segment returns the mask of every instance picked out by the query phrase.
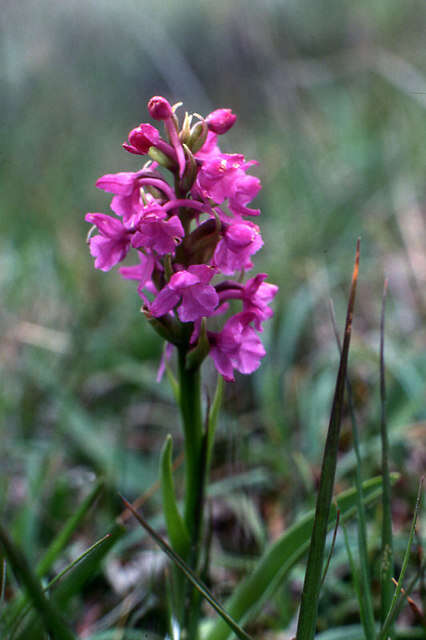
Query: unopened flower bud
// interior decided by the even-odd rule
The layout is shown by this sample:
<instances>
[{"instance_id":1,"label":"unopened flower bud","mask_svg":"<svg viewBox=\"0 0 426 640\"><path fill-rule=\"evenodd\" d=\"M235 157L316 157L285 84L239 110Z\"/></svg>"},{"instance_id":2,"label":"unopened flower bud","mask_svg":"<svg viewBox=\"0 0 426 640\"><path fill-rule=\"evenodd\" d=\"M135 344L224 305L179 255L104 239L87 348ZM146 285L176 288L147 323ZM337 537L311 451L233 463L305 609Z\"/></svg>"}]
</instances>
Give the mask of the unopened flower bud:
<instances>
[{"instance_id":1,"label":"unopened flower bud","mask_svg":"<svg viewBox=\"0 0 426 640\"><path fill-rule=\"evenodd\" d=\"M156 120L167 120L173 116L173 111L171 106L169 102L164 98L160 96L154 96L149 100L148 105L148 110L152 118Z\"/></svg>"},{"instance_id":2,"label":"unopened flower bud","mask_svg":"<svg viewBox=\"0 0 426 640\"><path fill-rule=\"evenodd\" d=\"M176 167L176 163L168 156L159 149L153 146L151 146L148 151L148 154L151 159L156 162L160 165L168 169L173 169Z\"/></svg>"},{"instance_id":3,"label":"unopened flower bud","mask_svg":"<svg viewBox=\"0 0 426 640\"><path fill-rule=\"evenodd\" d=\"M195 159L189 148L184 144L183 145L185 156L186 162L185 167L185 171L182 179L180 183L180 188L185 192L189 191L192 187L194 183L197 176L197 164Z\"/></svg>"},{"instance_id":4,"label":"unopened flower bud","mask_svg":"<svg viewBox=\"0 0 426 640\"><path fill-rule=\"evenodd\" d=\"M209 130L215 133L220 135L226 133L234 124L236 120L236 115L232 113L231 109L224 108L218 109L209 114L206 118L206 120Z\"/></svg>"},{"instance_id":5,"label":"unopened flower bud","mask_svg":"<svg viewBox=\"0 0 426 640\"><path fill-rule=\"evenodd\" d=\"M190 124L191 126L191 120L192 116L190 116L186 111L184 120L181 129L179 133L179 138L182 143L187 144L191 131Z\"/></svg>"},{"instance_id":6,"label":"unopened flower bud","mask_svg":"<svg viewBox=\"0 0 426 640\"><path fill-rule=\"evenodd\" d=\"M194 154L202 148L206 140L208 132L208 127L206 122L207 121L203 120L198 122L191 128L190 135L187 141L187 145L191 150Z\"/></svg>"}]
</instances>

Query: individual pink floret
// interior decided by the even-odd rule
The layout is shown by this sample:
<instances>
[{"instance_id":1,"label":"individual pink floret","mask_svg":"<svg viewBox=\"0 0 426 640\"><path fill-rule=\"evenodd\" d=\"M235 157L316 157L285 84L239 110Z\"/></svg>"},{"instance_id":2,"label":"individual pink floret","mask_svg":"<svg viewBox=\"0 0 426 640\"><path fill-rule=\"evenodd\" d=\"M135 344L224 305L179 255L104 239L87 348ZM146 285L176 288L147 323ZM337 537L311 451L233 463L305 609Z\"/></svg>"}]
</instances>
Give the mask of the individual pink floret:
<instances>
[{"instance_id":1,"label":"individual pink floret","mask_svg":"<svg viewBox=\"0 0 426 640\"><path fill-rule=\"evenodd\" d=\"M149 207L147 211L140 220L138 224L138 229L134 234L132 238L132 246L135 248L146 248L154 250L161 255L174 253L176 247L181 241L184 235L184 230L181 221L177 215L167 218L167 213L163 211L160 205L154 207Z\"/></svg>"},{"instance_id":2,"label":"individual pink floret","mask_svg":"<svg viewBox=\"0 0 426 640\"><path fill-rule=\"evenodd\" d=\"M238 116L232 113L231 109L226 108L222 108L214 111L207 116L206 120L209 130L217 134L221 135L226 133L234 124Z\"/></svg>"},{"instance_id":3,"label":"individual pink floret","mask_svg":"<svg viewBox=\"0 0 426 640\"><path fill-rule=\"evenodd\" d=\"M198 174L196 185L198 191L204 199L210 198L218 204L228 200L231 211L237 215L259 215L260 210L250 209L244 206L255 197L262 186L258 178L246 175L246 169L258 163L254 161L245 161L244 156L240 154L220 154L210 156L204 161Z\"/></svg>"},{"instance_id":4,"label":"individual pink floret","mask_svg":"<svg viewBox=\"0 0 426 640\"><path fill-rule=\"evenodd\" d=\"M179 271L171 276L169 283L160 291L157 297L151 305L150 310L151 314L156 317L161 317L170 311L181 301L178 311L179 319L183 322L193 322L205 317L212 315L218 303L219 298L214 287L209 283L215 273L214 269L206 265L192 265L186 270Z\"/></svg>"},{"instance_id":5,"label":"individual pink floret","mask_svg":"<svg viewBox=\"0 0 426 640\"><path fill-rule=\"evenodd\" d=\"M267 275L266 273L261 273L248 280L242 290L243 309L248 312L252 312L255 316L253 320L255 328L259 331L263 331L262 322L273 316L274 312L268 305L276 295L278 291L278 286L265 282Z\"/></svg>"},{"instance_id":6,"label":"individual pink floret","mask_svg":"<svg viewBox=\"0 0 426 640\"><path fill-rule=\"evenodd\" d=\"M226 275L230 275L239 270L245 270L249 269L253 266L250 260L250 256L257 252L263 245L263 241L261 237L259 227L253 223L244 221L238 223L230 224L216 247L213 260L214 264Z\"/></svg>"},{"instance_id":7,"label":"individual pink floret","mask_svg":"<svg viewBox=\"0 0 426 640\"><path fill-rule=\"evenodd\" d=\"M143 207L141 200L139 179L142 172L122 172L115 174L107 174L98 179L96 186L104 191L115 194L111 202L111 209L118 215L122 216L124 222L131 224L133 217L140 213Z\"/></svg>"},{"instance_id":8,"label":"individual pink floret","mask_svg":"<svg viewBox=\"0 0 426 640\"><path fill-rule=\"evenodd\" d=\"M129 232L120 220L116 219L104 214L98 213L89 213L85 216L85 220L98 228L99 234L90 238L89 241L91 255L95 258L95 268L105 271L109 270L119 262L124 259L128 252L131 245Z\"/></svg>"},{"instance_id":9,"label":"individual pink floret","mask_svg":"<svg viewBox=\"0 0 426 640\"><path fill-rule=\"evenodd\" d=\"M228 381L234 381L234 375L233 370L235 369L244 374L249 374L256 370L260 365L261 359L265 356L266 352L257 334L250 324L254 319L254 314L247 312L241 312L228 319L223 329L220 333L215 333L209 332L209 339L211 346L209 355L213 358L217 371Z\"/></svg>"},{"instance_id":10,"label":"individual pink floret","mask_svg":"<svg viewBox=\"0 0 426 640\"><path fill-rule=\"evenodd\" d=\"M261 189L261 185L260 181L257 177L245 174L243 175L239 175L238 180L235 181L233 191L229 198L229 208L235 216L241 216L248 215L255 216L260 215L260 209L252 209L247 207L246 205L253 200Z\"/></svg>"}]
</instances>

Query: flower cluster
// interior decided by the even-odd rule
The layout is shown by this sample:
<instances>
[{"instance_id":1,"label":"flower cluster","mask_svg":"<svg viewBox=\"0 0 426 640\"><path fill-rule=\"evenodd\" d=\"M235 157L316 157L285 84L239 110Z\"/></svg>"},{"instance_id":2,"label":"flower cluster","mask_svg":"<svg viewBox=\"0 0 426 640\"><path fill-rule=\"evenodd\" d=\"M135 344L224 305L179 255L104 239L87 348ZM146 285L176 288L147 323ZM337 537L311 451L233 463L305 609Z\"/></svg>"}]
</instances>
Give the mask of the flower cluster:
<instances>
[{"instance_id":1,"label":"flower cluster","mask_svg":"<svg viewBox=\"0 0 426 640\"><path fill-rule=\"evenodd\" d=\"M186 114L180 127L176 114L177 104L173 107L163 97L153 97L147 105L153 120L163 121L166 135L162 137L159 130L150 124L141 124L130 132L124 148L133 154L149 157L140 171L104 175L97 182L96 187L113 194L110 207L117 217L98 213L88 213L85 219L93 225L88 240L96 268L107 271L124 259L132 248L137 251L139 262L133 266L122 266L119 270L123 278L137 281L139 294L143 301L143 310L157 331L171 343L203 358L209 353L218 371L227 380L234 380L234 369L247 374L257 369L265 351L258 334L262 329L262 322L273 314L268 305L277 293L277 287L266 282L267 274L258 274L243 284L244 273L253 267L251 257L264 245L259 228L251 219L259 215L260 210L247 207L261 189L260 180L246 172L257 161L246 161L243 155L222 153L217 143L217 137L227 132L237 119L230 109L218 109L205 118ZM240 301L240 309L228 318L220 331L212 331L220 322L220 316L228 312L232 300ZM173 176L170 182L165 178L164 168Z\"/></svg>"}]
</instances>

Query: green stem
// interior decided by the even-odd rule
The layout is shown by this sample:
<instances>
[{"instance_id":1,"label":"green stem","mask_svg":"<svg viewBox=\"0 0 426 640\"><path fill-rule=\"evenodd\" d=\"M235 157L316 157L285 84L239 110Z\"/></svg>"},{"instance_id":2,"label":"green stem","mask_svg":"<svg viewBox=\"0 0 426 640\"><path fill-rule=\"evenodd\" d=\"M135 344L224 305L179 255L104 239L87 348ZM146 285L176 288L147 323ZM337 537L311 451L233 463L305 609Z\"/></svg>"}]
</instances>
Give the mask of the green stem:
<instances>
[{"instance_id":1,"label":"green stem","mask_svg":"<svg viewBox=\"0 0 426 640\"><path fill-rule=\"evenodd\" d=\"M179 370L180 406L185 440L184 444L185 452L185 497L184 518L192 541L194 532L198 526L198 501L200 478L200 459L202 447L203 432L201 402L200 368L186 370L186 351L179 349Z\"/></svg>"},{"instance_id":2,"label":"green stem","mask_svg":"<svg viewBox=\"0 0 426 640\"><path fill-rule=\"evenodd\" d=\"M180 404L184 432L185 466L185 491L184 518L191 541L191 546L187 559L188 565L197 573L198 566L203 513L205 473L205 453L206 445L203 433L203 425L201 401L201 380L200 367L186 368L186 349L182 348L179 351L179 370ZM200 599L198 592L191 587L188 593L190 603L184 602L183 623L183 632L189 640L196 640L198 624Z\"/></svg>"}]
</instances>

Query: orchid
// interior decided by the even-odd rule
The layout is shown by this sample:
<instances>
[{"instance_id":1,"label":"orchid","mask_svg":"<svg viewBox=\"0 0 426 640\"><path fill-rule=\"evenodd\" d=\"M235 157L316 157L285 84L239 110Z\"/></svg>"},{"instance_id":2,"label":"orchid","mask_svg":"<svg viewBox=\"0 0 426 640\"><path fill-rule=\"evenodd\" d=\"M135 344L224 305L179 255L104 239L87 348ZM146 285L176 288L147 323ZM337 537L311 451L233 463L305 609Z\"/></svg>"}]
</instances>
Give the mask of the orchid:
<instances>
[{"instance_id":1,"label":"orchid","mask_svg":"<svg viewBox=\"0 0 426 640\"><path fill-rule=\"evenodd\" d=\"M179 104L173 106L163 97L155 96L147 103L150 116L164 128L164 135L153 125L144 122L131 130L123 149L134 155L147 157L145 164L136 171L104 175L95 183L98 188L112 195L110 207L115 216L98 213L87 213L86 220L93 225L89 239L90 251L95 260L95 268L106 271L124 260L129 253L137 252L137 263L119 266L121 277L136 283L144 315L166 343L157 378L161 379L173 350L178 351L178 397L183 424L185 456L185 496L183 517L179 511L172 495L163 498L170 541L196 572L198 568L204 490L199 490L206 481L209 463L205 451L205 425L210 424L208 413L204 419L201 398L201 363L209 356L218 373L218 380L235 381L235 372L250 374L259 368L266 351L260 338L264 322L274 314L270 305L279 288L267 282L265 273L254 275L244 283L245 275L253 269L252 257L263 247L260 227L247 217L259 216L260 210L249 206L261 188L260 180L247 172L258 163L237 153L224 154L217 143L218 135L224 135L237 121L230 109L217 109L205 117L186 114L181 124L177 116ZM183 601L181 595L185 591L181 576L175 576L177 586L174 592L173 610L186 638L195 638L199 612L197 596L191 591L189 604ZM177 529L183 534L176 538Z\"/></svg>"}]
</instances>

